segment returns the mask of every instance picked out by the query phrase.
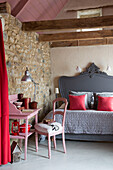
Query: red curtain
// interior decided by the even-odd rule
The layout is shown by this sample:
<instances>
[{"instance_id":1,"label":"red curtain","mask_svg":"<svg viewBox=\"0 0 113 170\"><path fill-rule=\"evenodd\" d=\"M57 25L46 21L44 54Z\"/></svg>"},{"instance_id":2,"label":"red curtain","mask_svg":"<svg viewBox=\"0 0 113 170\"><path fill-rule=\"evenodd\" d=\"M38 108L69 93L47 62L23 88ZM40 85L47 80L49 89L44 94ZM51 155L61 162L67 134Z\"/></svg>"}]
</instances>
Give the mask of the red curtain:
<instances>
[{"instance_id":1,"label":"red curtain","mask_svg":"<svg viewBox=\"0 0 113 170\"><path fill-rule=\"evenodd\" d=\"M8 93L8 83L7 72L5 60L5 56L4 45L3 39L2 24L0 19L0 165L5 164L6 164L11 161L10 146L9 128L9 110Z\"/></svg>"}]
</instances>

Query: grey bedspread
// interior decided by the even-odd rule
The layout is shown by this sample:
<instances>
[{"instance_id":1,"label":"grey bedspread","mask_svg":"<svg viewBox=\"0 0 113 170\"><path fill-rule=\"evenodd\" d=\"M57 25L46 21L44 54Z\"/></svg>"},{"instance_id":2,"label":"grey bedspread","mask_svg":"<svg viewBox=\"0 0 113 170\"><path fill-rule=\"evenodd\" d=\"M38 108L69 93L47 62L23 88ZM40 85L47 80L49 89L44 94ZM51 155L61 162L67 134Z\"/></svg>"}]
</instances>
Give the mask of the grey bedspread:
<instances>
[{"instance_id":1,"label":"grey bedspread","mask_svg":"<svg viewBox=\"0 0 113 170\"><path fill-rule=\"evenodd\" d=\"M83 134L113 134L113 112L107 111L88 110L87 110L67 110L66 114L65 129L65 133ZM57 120L60 124L61 123L62 117L61 115L56 115L56 122ZM52 111L47 114L46 119L52 118ZM64 110L62 109L56 109L59 110Z\"/></svg>"}]
</instances>

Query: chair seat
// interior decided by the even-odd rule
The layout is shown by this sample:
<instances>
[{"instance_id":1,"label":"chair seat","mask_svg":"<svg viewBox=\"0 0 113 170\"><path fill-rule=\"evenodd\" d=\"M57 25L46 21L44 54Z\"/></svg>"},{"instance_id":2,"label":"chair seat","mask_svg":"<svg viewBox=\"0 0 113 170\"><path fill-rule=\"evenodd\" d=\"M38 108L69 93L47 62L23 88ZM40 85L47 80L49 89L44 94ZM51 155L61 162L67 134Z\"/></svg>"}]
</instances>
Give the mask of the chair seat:
<instances>
[{"instance_id":1,"label":"chair seat","mask_svg":"<svg viewBox=\"0 0 113 170\"><path fill-rule=\"evenodd\" d=\"M61 124L57 122L54 122L50 124L45 124L41 122L42 123L39 123L35 124L35 129L40 132L46 133L57 132L62 130L63 128Z\"/></svg>"}]
</instances>

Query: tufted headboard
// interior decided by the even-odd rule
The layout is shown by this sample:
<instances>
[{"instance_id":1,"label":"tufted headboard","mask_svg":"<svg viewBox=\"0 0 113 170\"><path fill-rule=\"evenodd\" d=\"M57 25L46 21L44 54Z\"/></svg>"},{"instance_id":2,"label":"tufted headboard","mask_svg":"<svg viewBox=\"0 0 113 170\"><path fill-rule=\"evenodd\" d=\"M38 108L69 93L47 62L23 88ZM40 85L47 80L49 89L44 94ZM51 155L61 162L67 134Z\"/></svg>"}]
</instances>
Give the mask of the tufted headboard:
<instances>
[{"instance_id":1,"label":"tufted headboard","mask_svg":"<svg viewBox=\"0 0 113 170\"><path fill-rule=\"evenodd\" d=\"M72 77L62 76L60 77L59 82L59 88L60 90L61 96L68 99L69 91L71 90L75 91L79 91L96 92L113 92L113 76L106 75L108 74L99 70L101 69L98 67L93 63L89 66L91 67L86 68L86 71L81 73L80 74L80 75Z\"/></svg>"}]
</instances>

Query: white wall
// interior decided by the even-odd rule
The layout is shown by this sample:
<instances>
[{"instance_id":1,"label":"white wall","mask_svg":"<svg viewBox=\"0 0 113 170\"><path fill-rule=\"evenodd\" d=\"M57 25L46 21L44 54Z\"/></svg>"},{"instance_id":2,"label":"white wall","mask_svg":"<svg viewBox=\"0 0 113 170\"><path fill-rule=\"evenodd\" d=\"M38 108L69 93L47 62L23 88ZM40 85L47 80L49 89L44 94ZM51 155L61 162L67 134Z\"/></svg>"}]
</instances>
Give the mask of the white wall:
<instances>
[{"instance_id":1,"label":"white wall","mask_svg":"<svg viewBox=\"0 0 113 170\"><path fill-rule=\"evenodd\" d=\"M59 77L64 75L67 76L73 76L78 74L75 67L80 66L82 70L83 71L90 63L94 62L99 68L100 66L101 71L105 71L108 73L108 74L113 75L113 45L102 45L100 46L90 46L72 47L67 47L55 48L51 48L51 65L53 88L58 87L58 81ZM108 65L111 67L111 71L106 71Z\"/></svg>"}]
</instances>

